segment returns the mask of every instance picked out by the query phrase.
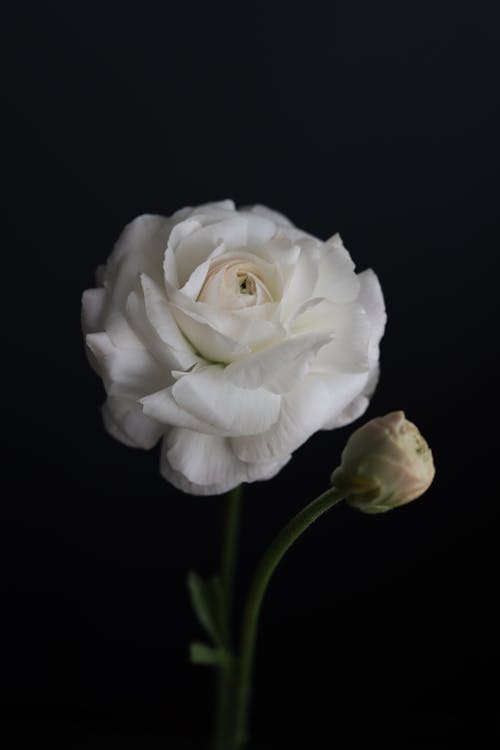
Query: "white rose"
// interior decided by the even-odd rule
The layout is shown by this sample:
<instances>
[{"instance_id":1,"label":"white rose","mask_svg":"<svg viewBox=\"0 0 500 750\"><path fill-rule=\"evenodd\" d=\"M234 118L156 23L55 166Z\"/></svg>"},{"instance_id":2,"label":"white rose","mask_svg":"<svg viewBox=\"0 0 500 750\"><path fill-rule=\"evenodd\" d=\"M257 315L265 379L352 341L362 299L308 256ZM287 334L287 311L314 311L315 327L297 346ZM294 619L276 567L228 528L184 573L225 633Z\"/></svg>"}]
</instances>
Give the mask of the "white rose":
<instances>
[{"instance_id":1,"label":"white rose","mask_svg":"<svg viewBox=\"0 0 500 750\"><path fill-rule=\"evenodd\" d=\"M148 449L163 437L160 471L174 486L193 494L220 494L243 482L272 478L287 462L292 452L319 429L330 429L351 422L363 413L377 381L379 345L386 319L381 288L372 270L355 275L353 263L338 234L325 243L294 227L285 217L260 205L236 211L232 200L179 210L171 217L141 215L125 228L104 268L97 270L99 288L87 290L83 296L82 319L89 359L104 381L108 399L103 407L104 424L111 435L127 445Z\"/></svg>"}]
</instances>

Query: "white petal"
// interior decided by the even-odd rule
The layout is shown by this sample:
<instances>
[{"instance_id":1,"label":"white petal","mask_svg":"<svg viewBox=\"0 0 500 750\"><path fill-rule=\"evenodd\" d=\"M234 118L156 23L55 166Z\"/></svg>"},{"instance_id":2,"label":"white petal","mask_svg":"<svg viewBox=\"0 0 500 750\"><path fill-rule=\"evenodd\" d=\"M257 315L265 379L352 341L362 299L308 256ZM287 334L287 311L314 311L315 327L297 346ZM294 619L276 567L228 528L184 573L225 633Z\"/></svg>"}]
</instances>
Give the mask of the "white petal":
<instances>
[{"instance_id":1,"label":"white petal","mask_svg":"<svg viewBox=\"0 0 500 750\"><path fill-rule=\"evenodd\" d=\"M173 386L172 393L177 403L196 417L231 435L252 435L266 430L278 419L281 397L261 388L251 391L238 388L229 382L224 375L224 368L220 366L211 366L199 371L182 376Z\"/></svg>"},{"instance_id":2,"label":"white petal","mask_svg":"<svg viewBox=\"0 0 500 750\"><path fill-rule=\"evenodd\" d=\"M240 352L225 360L215 360L230 362L254 349L277 343L285 337L286 332L283 326L277 321L259 318L259 307L264 307L264 305L246 309L249 311L245 314L245 309L241 308L235 311L222 310L198 303L197 309L202 310L204 319L216 330L233 342L239 342ZM275 311L275 307L268 306L266 311L272 315ZM250 310L256 310L255 315L251 314ZM241 351L244 346L245 352Z\"/></svg>"},{"instance_id":3,"label":"white petal","mask_svg":"<svg viewBox=\"0 0 500 750\"><path fill-rule=\"evenodd\" d=\"M379 374L379 369L377 365L370 373L366 384L362 392L351 401L344 410L339 413L333 413L332 417L323 425L322 429L326 430L338 428L349 424L359 418L366 410L369 404L369 401L377 385Z\"/></svg>"},{"instance_id":4,"label":"white petal","mask_svg":"<svg viewBox=\"0 0 500 750\"><path fill-rule=\"evenodd\" d=\"M286 236L274 236L264 243L253 249L255 255L270 263L275 264L278 268L283 269L295 265L301 253L301 249L299 244L295 244Z\"/></svg>"},{"instance_id":5,"label":"white petal","mask_svg":"<svg viewBox=\"0 0 500 750\"><path fill-rule=\"evenodd\" d=\"M144 273L141 277L141 285L144 296L145 309L148 320L163 343L172 350L178 362L177 367L181 369L188 369L199 360L192 346L182 334L175 319L172 314L163 289Z\"/></svg>"},{"instance_id":6,"label":"white petal","mask_svg":"<svg viewBox=\"0 0 500 750\"><path fill-rule=\"evenodd\" d=\"M277 345L245 357L228 365L224 372L229 381L239 387L247 389L254 389L262 386L276 393L284 393L290 390L305 376L310 364L321 348L331 341L330 333L319 332L295 336Z\"/></svg>"},{"instance_id":7,"label":"white petal","mask_svg":"<svg viewBox=\"0 0 500 750\"><path fill-rule=\"evenodd\" d=\"M360 282L354 271L354 264L349 254L345 248L339 235L337 234L324 244L323 251L320 261L318 278L313 297L324 297L338 303L345 303L354 301L359 295Z\"/></svg>"},{"instance_id":8,"label":"white petal","mask_svg":"<svg viewBox=\"0 0 500 750\"><path fill-rule=\"evenodd\" d=\"M359 395L339 414L334 416L327 422L323 425L321 429L328 430L339 428L349 424L363 415L369 404L369 398L364 395Z\"/></svg>"},{"instance_id":9,"label":"white petal","mask_svg":"<svg viewBox=\"0 0 500 750\"><path fill-rule=\"evenodd\" d=\"M196 230L183 239L175 249L179 286L183 286L197 267L207 259L212 251L223 242L226 250L231 251L237 248L258 246L270 239L275 229L274 224L268 220L261 217L244 215L235 213L231 218L206 225Z\"/></svg>"},{"instance_id":10,"label":"white petal","mask_svg":"<svg viewBox=\"0 0 500 750\"><path fill-rule=\"evenodd\" d=\"M192 215L207 214L218 216L223 216L230 212L235 212L235 204L233 200L229 199L225 199L225 200L207 203L194 207L190 206L180 209L173 214L172 218L177 221L182 220Z\"/></svg>"},{"instance_id":11,"label":"white petal","mask_svg":"<svg viewBox=\"0 0 500 750\"><path fill-rule=\"evenodd\" d=\"M369 348L369 359L371 366L375 365L378 360L379 354L379 343L384 331L387 317L386 314L383 296L379 281L373 270L369 269L359 274L360 285L360 293L359 300L366 311L371 325L371 332Z\"/></svg>"},{"instance_id":12,"label":"white petal","mask_svg":"<svg viewBox=\"0 0 500 750\"><path fill-rule=\"evenodd\" d=\"M163 477L167 481L176 488L184 493L196 496L211 496L224 494L233 487L228 488L224 485L198 485L189 481L183 474L174 470L170 465L166 457L164 449L160 456L160 473Z\"/></svg>"},{"instance_id":13,"label":"white petal","mask_svg":"<svg viewBox=\"0 0 500 750\"><path fill-rule=\"evenodd\" d=\"M164 281L170 283L173 287L178 288L178 278L176 264L176 259L174 254L169 244L165 251L163 259L163 271Z\"/></svg>"},{"instance_id":14,"label":"white petal","mask_svg":"<svg viewBox=\"0 0 500 750\"><path fill-rule=\"evenodd\" d=\"M175 253L179 283L181 287L187 282L194 270L206 260L214 249L223 242L229 248L245 246L248 235L248 221L240 215L236 215L230 219L210 224L199 228L192 232L181 240L175 249Z\"/></svg>"},{"instance_id":15,"label":"white petal","mask_svg":"<svg viewBox=\"0 0 500 750\"><path fill-rule=\"evenodd\" d=\"M288 454L277 459L269 461L252 463L246 463L247 479L248 482L267 480L275 476L290 460L292 456Z\"/></svg>"},{"instance_id":16,"label":"white petal","mask_svg":"<svg viewBox=\"0 0 500 750\"><path fill-rule=\"evenodd\" d=\"M201 264L193 271L188 280L181 289L181 293L193 300L197 299L204 284L210 267L210 259Z\"/></svg>"},{"instance_id":17,"label":"white petal","mask_svg":"<svg viewBox=\"0 0 500 750\"><path fill-rule=\"evenodd\" d=\"M286 333L284 327L279 322L280 304L275 302L264 302L251 308L244 307L233 311L234 314L242 319L249 318L275 323L280 326L280 330L285 334Z\"/></svg>"},{"instance_id":18,"label":"white petal","mask_svg":"<svg viewBox=\"0 0 500 750\"><path fill-rule=\"evenodd\" d=\"M276 320L278 309L274 303L263 304L250 308L256 313L246 312L245 307L234 310L226 310L201 301L193 301L166 282L166 290L171 310L181 331L201 355L207 360L213 362L230 362L250 352L252 348L259 348L280 341L285 335L285 328Z\"/></svg>"},{"instance_id":19,"label":"white petal","mask_svg":"<svg viewBox=\"0 0 500 750\"><path fill-rule=\"evenodd\" d=\"M158 391L169 382L149 352L143 350L121 349L115 347L106 333L102 332L86 335L86 342L90 362L102 378L108 395L113 396L119 396L137 399L149 393Z\"/></svg>"},{"instance_id":20,"label":"white petal","mask_svg":"<svg viewBox=\"0 0 500 750\"><path fill-rule=\"evenodd\" d=\"M188 430L173 428L163 440L160 468L162 475L181 491L196 495L207 495L222 494L232 489L243 482L268 479L275 475L291 457L286 456L282 460L260 464L250 465L239 460L235 455L227 439L202 434Z\"/></svg>"},{"instance_id":21,"label":"white petal","mask_svg":"<svg viewBox=\"0 0 500 750\"><path fill-rule=\"evenodd\" d=\"M251 214L255 214L270 219L274 224L276 228L276 236L286 236L293 242L299 241L305 238L309 238L317 241L316 238L303 230L296 228L288 218L282 214L265 206L258 204L254 206L244 206L240 210Z\"/></svg>"},{"instance_id":22,"label":"white petal","mask_svg":"<svg viewBox=\"0 0 500 750\"><path fill-rule=\"evenodd\" d=\"M173 252L175 254L180 243L187 237L194 232L200 229L202 225L199 220L191 216L187 219L176 223L169 236L168 246Z\"/></svg>"},{"instance_id":23,"label":"white petal","mask_svg":"<svg viewBox=\"0 0 500 750\"><path fill-rule=\"evenodd\" d=\"M276 229L275 222L261 215L247 215L246 218L248 221L246 245L253 251L268 241L274 236ZM226 246L230 249L230 247L226 242Z\"/></svg>"},{"instance_id":24,"label":"white petal","mask_svg":"<svg viewBox=\"0 0 500 750\"><path fill-rule=\"evenodd\" d=\"M216 330L210 322L194 312L186 309L182 309L179 305L170 303L170 308L182 332L200 354L207 360L213 362L229 362L249 352L249 347L234 340Z\"/></svg>"},{"instance_id":25,"label":"white petal","mask_svg":"<svg viewBox=\"0 0 500 750\"><path fill-rule=\"evenodd\" d=\"M329 332L333 337L333 341L323 348L317 359L318 370L329 370L333 368L343 372L355 373L369 371L368 350L371 328L367 313L359 303L353 303L340 305L325 299L313 299L306 303L300 311L292 324L292 331L298 333L304 331L320 331Z\"/></svg>"},{"instance_id":26,"label":"white petal","mask_svg":"<svg viewBox=\"0 0 500 750\"><path fill-rule=\"evenodd\" d=\"M241 463L235 456L227 439L180 428L173 428L166 438L165 452L168 462L173 469L183 475L191 482L198 485L209 485L233 486L241 482Z\"/></svg>"},{"instance_id":27,"label":"white petal","mask_svg":"<svg viewBox=\"0 0 500 750\"><path fill-rule=\"evenodd\" d=\"M146 313L144 295L140 281L134 290L129 294L126 304L126 314L128 319L133 325L141 341L145 342L145 347L160 367L165 376L163 386L173 381L173 372L178 370L185 371L191 368L193 364L202 360L188 351L175 350L162 340L148 318Z\"/></svg>"},{"instance_id":28,"label":"white petal","mask_svg":"<svg viewBox=\"0 0 500 750\"><path fill-rule=\"evenodd\" d=\"M104 283L108 290L108 309L113 310L122 308L129 293L134 287L138 274L145 272L158 283L162 284L162 265L164 253L172 226L171 220L160 216L145 215L137 218L124 229L115 246L107 264L104 276Z\"/></svg>"},{"instance_id":29,"label":"white petal","mask_svg":"<svg viewBox=\"0 0 500 750\"><path fill-rule=\"evenodd\" d=\"M114 308L107 312L108 304L108 294L105 288L91 289L84 292L82 299L82 326L84 333L95 333L105 330L115 346L128 349L145 349L144 345L131 327L119 308Z\"/></svg>"},{"instance_id":30,"label":"white petal","mask_svg":"<svg viewBox=\"0 0 500 750\"><path fill-rule=\"evenodd\" d=\"M136 332L127 317L126 310L127 304L125 300L125 314L122 313L121 309L114 309L109 312L106 322L105 330L109 337L115 347L122 349L143 350L147 348L147 340L143 341L141 337Z\"/></svg>"},{"instance_id":31,"label":"white petal","mask_svg":"<svg viewBox=\"0 0 500 750\"><path fill-rule=\"evenodd\" d=\"M343 411L362 391L366 384L367 375L314 375L310 374L289 393L282 398L282 407L279 419L266 433L252 436L233 438L231 442L237 456L242 460L250 462L267 461L277 459L294 451L327 422Z\"/></svg>"},{"instance_id":32,"label":"white petal","mask_svg":"<svg viewBox=\"0 0 500 750\"><path fill-rule=\"evenodd\" d=\"M212 264L218 258L224 254L226 249L225 244L221 241L210 253L207 259L194 270L189 278L182 288L179 291L185 296L194 301L198 298Z\"/></svg>"},{"instance_id":33,"label":"white petal","mask_svg":"<svg viewBox=\"0 0 500 750\"><path fill-rule=\"evenodd\" d=\"M178 404L175 400L172 394L172 387L170 387L144 397L139 401L142 405L144 414L166 425L184 428L209 434L224 436L226 433L213 425L199 419Z\"/></svg>"},{"instance_id":34,"label":"white petal","mask_svg":"<svg viewBox=\"0 0 500 750\"><path fill-rule=\"evenodd\" d=\"M272 221L278 226L293 227L292 222L283 214L260 204L257 204L249 206L244 206L239 210L262 216Z\"/></svg>"},{"instance_id":35,"label":"white petal","mask_svg":"<svg viewBox=\"0 0 500 750\"><path fill-rule=\"evenodd\" d=\"M317 282L318 276L318 260L313 252L302 251L287 281L286 287L282 299L282 319L287 319L291 317L303 303L311 298Z\"/></svg>"},{"instance_id":36,"label":"white petal","mask_svg":"<svg viewBox=\"0 0 500 750\"><path fill-rule=\"evenodd\" d=\"M104 312L106 292L102 287L97 289L89 289L84 292L82 296L82 310L81 317L82 327L84 334L96 332L103 329L104 325Z\"/></svg>"},{"instance_id":37,"label":"white petal","mask_svg":"<svg viewBox=\"0 0 500 750\"><path fill-rule=\"evenodd\" d=\"M124 399L109 397L102 408L102 417L107 432L114 438L130 447L148 449L153 448L164 432L166 427L142 413L140 406L135 402Z\"/></svg>"},{"instance_id":38,"label":"white petal","mask_svg":"<svg viewBox=\"0 0 500 750\"><path fill-rule=\"evenodd\" d=\"M231 199L225 199L220 201L210 202L197 207L197 211L200 211L209 213L216 210L235 211L235 202Z\"/></svg>"},{"instance_id":39,"label":"white petal","mask_svg":"<svg viewBox=\"0 0 500 750\"><path fill-rule=\"evenodd\" d=\"M177 260L175 252L180 242L185 238L202 226L200 222L194 219L190 218L175 225L172 230L168 239L168 243L164 254L163 263L164 280L177 288L179 283L177 268Z\"/></svg>"}]
</instances>

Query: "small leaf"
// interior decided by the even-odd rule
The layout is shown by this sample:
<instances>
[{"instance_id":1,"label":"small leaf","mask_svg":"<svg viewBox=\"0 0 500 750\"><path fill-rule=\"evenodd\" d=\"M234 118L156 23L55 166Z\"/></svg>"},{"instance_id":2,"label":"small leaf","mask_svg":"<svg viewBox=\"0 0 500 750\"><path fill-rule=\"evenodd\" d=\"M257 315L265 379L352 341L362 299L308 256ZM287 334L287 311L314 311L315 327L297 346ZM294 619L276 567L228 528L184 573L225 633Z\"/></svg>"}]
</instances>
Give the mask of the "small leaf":
<instances>
[{"instance_id":1,"label":"small leaf","mask_svg":"<svg viewBox=\"0 0 500 750\"><path fill-rule=\"evenodd\" d=\"M217 651L212 647L200 642L194 642L190 644L189 656L191 664L210 665L215 665L217 662Z\"/></svg>"},{"instance_id":2,"label":"small leaf","mask_svg":"<svg viewBox=\"0 0 500 750\"><path fill-rule=\"evenodd\" d=\"M214 648L212 647L200 642L193 642L190 646L189 656L192 664L213 666L217 666L225 670L231 668L232 656L224 647Z\"/></svg>"},{"instance_id":3,"label":"small leaf","mask_svg":"<svg viewBox=\"0 0 500 750\"><path fill-rule=\"evenodd\" d=\"M220 638L220 642L226 646L228 645L228 639L226 630L226 626L224 623L224 609L225 605L224 596L225 596L222 583L219 577L215 576L206 584L207 588L207 592L217 626L217 628Z\"/></svg>"},{"instance_id":4,"label":"small leaf","mask_svg":"<svg viewBox=\"0 0 500 750\"><path fill-rule=\"evenodd\" d=\"M225 641L223 629L221 622L221 614L223 606L223 591L219 578L214 578L206 583L198 574L191 572L188 576L188 588L192 605L199 621L213 641L217 645L223 645Z\"/></svg>"}]
</instances>

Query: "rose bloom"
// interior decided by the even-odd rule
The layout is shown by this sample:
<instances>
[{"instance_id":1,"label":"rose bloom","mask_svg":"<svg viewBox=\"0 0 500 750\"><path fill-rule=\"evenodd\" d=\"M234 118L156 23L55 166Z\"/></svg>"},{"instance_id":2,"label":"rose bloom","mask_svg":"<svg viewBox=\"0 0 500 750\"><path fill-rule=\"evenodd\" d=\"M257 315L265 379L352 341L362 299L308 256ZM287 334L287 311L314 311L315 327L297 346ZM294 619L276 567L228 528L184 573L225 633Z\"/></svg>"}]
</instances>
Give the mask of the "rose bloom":
<instances>
[{"instance_id":1,"label":"rose bloom","mask_svg":"<svg viewBox=\"0 0 500 750\"><path fill-rule=\"evenodd\" d=\"M220 494L241 483L272 478L288 461L294 451L319 429L331 429L351 422L364 412L378 376L379 343L386 319L381 288L371 269L356 275L354 265L338 234L324 242L293 226L284 216L259 205L237 211L231 200L180 210L168 218L148 214L135 219L122 233L105 267L97 269L97 287L83 294L82 321L89 360L103 380L107 395L102 417L108 433L128 446L150 449L162 438L160 471L174 486L193 494Z\"/></svg>"}]
</instances>

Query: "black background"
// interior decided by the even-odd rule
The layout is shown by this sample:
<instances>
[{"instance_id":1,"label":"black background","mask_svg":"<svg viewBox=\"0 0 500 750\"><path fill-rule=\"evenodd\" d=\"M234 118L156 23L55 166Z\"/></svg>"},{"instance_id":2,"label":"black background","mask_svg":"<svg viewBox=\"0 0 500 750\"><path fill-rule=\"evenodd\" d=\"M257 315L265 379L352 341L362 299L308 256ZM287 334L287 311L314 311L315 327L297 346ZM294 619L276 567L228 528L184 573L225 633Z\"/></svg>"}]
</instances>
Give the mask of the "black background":
<instances>
[{"instance_id":1,"label":"black background","mask_svg":"<svg viewBox=\"0 0 500 750\"><path fill-rule=\"evenodd\" d=\"M10 196L3 250L3 427L11 453L4 472L3 619L6 630L2 675L6 730L14 730L13 747L35 736L69 748L208 747L211 674L187 664L187 644L201 635L190 612L185 591L185 575L191 567L209 575L216 567L222 499L185 497L168 486L157 473L157 452L133 452L106 437L98 417L103 388L85 361L79 327L79 299L125 223L142 212L170 213L183 206L232 196L238 204L261 202L284 212L298 225L324 239L339 230L359 269L372 266L382 280L389 320L382 348L382 377L367 418L402 407L431 443L438 471L433 487L420 501L385 516L369 517L339 506L302 538L276 573L262 616L252 747L454 747L464 738L470 747L489 748L497 730L498 674L495 561L497 540L498 452L490 433L498 391L496 319L498 304L500 10L497 2L345 2L271 4L21 3L4 15L5 81L3 92L7 190ZM325 488L350 428L314 436L274 481L246 488L239 574L240 597L261 551L291 514Z\"/></svg>"}]
</instances>

